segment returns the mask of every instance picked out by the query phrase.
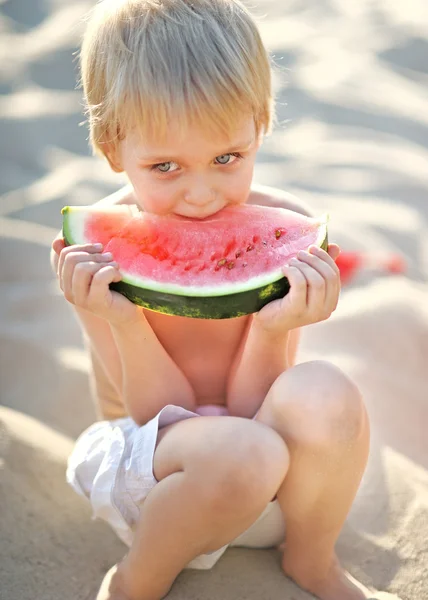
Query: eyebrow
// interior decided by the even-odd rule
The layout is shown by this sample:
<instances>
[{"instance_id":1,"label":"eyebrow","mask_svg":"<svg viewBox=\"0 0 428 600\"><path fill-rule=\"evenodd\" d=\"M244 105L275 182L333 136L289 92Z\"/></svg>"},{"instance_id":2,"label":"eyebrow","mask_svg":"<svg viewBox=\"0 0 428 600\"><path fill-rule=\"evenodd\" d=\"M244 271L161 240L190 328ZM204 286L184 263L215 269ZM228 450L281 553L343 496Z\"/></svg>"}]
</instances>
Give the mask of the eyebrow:
<instances>
[{"instance_id":1,"label":"eyebrow","mask_svg":"<svg viewBox=\"0 0 428 600\"><path fill-rule=\"evenodd\" d=\"M183 159L178 156L174 156L167 154L163 155L148 155L140 156L139 159L141 162L158 163L168 162L170 161L174 162L178 162ZM254 138L250 139L252 140L247 140L241 143L236 144L232 147L230 147L225 151L215 154L215 156L220 156L224 154L230 154L239 151L245 151L249 150L254 143Z\"/></svg>"}]
</instances>

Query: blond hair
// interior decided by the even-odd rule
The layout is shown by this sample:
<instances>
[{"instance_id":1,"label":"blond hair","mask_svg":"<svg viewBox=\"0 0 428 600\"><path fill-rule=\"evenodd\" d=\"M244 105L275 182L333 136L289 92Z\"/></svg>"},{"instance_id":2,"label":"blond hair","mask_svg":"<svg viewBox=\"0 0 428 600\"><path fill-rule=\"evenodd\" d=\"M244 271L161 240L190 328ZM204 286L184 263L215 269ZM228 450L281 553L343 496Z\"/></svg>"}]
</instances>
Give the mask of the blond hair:
<instances>
[{"instance_id":1,"label":"blond hair","mask_svg":"<svg viewBox=\"0 0 428 600\"><path fill-rule=\"evenodd\" d=\"M266 133L270 130L272 118L272 101L270 61L253 18L239 0L100 0L93 11L86 30L81 51L81 72L92 146L97 153L103 154L103 142L116 143L133 127L144 135L165 136L171 119L183 126L196 123L214 132L229 133L234 124L247 113L254 117L257 133Z\"/></svg>"}]
</instances>

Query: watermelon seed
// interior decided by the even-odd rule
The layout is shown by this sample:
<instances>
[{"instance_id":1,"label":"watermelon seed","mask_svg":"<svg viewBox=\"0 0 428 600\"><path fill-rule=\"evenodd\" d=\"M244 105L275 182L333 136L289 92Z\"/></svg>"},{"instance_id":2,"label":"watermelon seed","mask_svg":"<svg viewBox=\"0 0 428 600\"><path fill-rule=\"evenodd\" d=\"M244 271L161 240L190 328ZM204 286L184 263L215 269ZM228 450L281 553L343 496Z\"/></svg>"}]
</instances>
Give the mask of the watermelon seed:
<instances>
[{"instance_id":1,"label":"watermelon seed","mask_svg":"<svg viewBox=\"0 0 428 600\"><path fill-rule=\"evenodd\" d=\"M280 229L278 229L275 231L275 235L276 239L278 239L285 233L284 230Z\"/></svg>"},{"instance_id":2,"label":"watermelon seed","mask_svg":"<svg viewBox=\"0 0 428 600\"><path fill-rule=\"evenodd\" d=\"M245 262L241 264L243 265L241 266L246 267L247 265L247 263Z\"/></svg>"},{"instance_id":3,"label":"watermelon seed","mask_svg":"<svg viewBox=\"0 0 428 600\"><path fill-rule=\"evenodd\" d=\"M263 240L262 243L265 248L267 245L267 241L265 240Z\"/></svg>"},{"instance_id":4,"label":"watermelon seed","mask_svg":"<svg viewBox=\"0 0 428 600\"><path fill-rule=\"evenodd\" d=\"M246 250L248 252L253 250L254 249L254 245L250 244L249 244Z\"/></svg>"},{"instance_id":5,"label":"watermelon seed","mask_svg":"<svg viewBox=\"0 0 428 600\"><path fill-rule=\"evenodd\" d=\"M242 252L240 250L235 253L235 257L238 258L241 256Z\"/></svg>"},{"instance_id":6,"label":"watermelon seed","mask_svg":"<svg viewBox=\"0 0 428 600\"><path fill-rule=\"evenodd\" d=\"M235 264L235 262L231 260L227 262L227 267L230 271L230 269L234 268Z\"/></svg>"},{"instance_id":7,"label":"watermelon seed","mask_svg":"<svg viewBox=\"0 0 428 600\"><path fill-rule=\"evenodd\" d=\"M224 259L219 260L217 264L217 267L221 267L225 265L227 263L227 259L226 258L222 258Z\"/></svg>"}]
</instances>

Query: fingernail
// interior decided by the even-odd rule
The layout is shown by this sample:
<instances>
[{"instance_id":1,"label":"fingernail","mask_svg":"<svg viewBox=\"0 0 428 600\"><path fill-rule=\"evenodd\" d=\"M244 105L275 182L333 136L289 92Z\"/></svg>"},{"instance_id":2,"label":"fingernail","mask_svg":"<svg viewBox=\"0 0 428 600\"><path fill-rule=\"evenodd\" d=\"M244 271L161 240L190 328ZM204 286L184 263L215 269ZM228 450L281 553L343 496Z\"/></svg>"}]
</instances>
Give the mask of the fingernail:
<instances>
[{"instance_id":1,"label":"fingernail","mask_svg":"<svg viewBox=\"0 0 428 600\"><path fill-rule=\"evenodd\" d=\"M97 244L94 244L94 248L98 250L101 250L103 248L103 244L99 243L95 243Z\"/></svg>"},{"instance_id":2,"label":"fingernail","mask_svg":"<svg viewBox=\"0 0 428 600\"><path fill-rule=\"evenodd\" d=\"M111 260L113 257L112 253L111 252L107 252L102 254L103 259L107 260Z\"/></svg>"}]
</instances>

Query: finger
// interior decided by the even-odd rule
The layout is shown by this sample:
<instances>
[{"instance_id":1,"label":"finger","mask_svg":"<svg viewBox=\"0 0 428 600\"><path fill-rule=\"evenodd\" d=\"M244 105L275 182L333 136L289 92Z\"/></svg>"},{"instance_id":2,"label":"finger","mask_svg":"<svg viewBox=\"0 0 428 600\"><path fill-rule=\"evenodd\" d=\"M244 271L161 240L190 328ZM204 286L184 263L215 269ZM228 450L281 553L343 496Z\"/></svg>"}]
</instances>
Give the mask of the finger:
<instances>
[{"instance_id":1,"label":"finger","mask_svg":"<svg viewBox=\"0 0 428 600\"><path fill-rule=\"evenodd\" d=\"M297 258L300 261L310 265L314 269L322 276L326 283L336 285L340 278L339 270L332 259L323 250L323 255L317 256L312 253L303 251L298 253Z\"/></svg>"},{"instance_id":2,"label":"finger","mask_svg":"<svg viewBox=\"0 0 428 600\"><path fill-rule=\"evenodd\" d=\"M65 298L70 302L74 304L78 304L82 306L84 304L82 288L85 286L85 282L88 278L91 279L94 273L101 268L101 264L86 260L86 261L73 266L73 269L65 270L60 281L62 290L63 290Z\"/></svg>"},{"instance_id":3,"label":"finger","mask_svg":"<svg viewBox=\"0 0 428 600\"><path fill-rule=\"evenodd\" d=\"M62 263L58 265L58 275L61 289L64 291L71 286L74 270L77 264L84 262L96 262L101 264L112 261L113 257L111 253L91 253L84 251L72 251L66 252L67 248L61 253Z\"/></svg>"},{"instance_id":4,"label":"finger","mask_svg":"<svg viewBox=\"0 0 428 600\"><path fill-rule=\"evenodd\" d=\"M305 309L307 305L307 280L301 271L297 268L291 265L287 265L283 270L284 274L288 279L290 286L290 290L288 296L288 300L292 306L299 310L299 307Z\"/></svg>"},{"instance_id":5,"label":"finger","mask_svg":"<svg viewBox=\"0 0 428 600\"><path fill-rule=\"evenodd\" d=\"M332 249L333 256L321 248L315 246L311 246L308 251L310 255L316 256L322 260L329 265L334 272L339 276L340 274L339 269L335 261L337 257L335 259L334 255L336 252L335 248ZM340 250L338 246L335 246L340 255ZM329 249L330 252L330 246Z\"/></svg>"},{"instance_id":6,"label":"finger","mask_svg":"<svg viewBox=\"0 0 428 600\"><path fill-rule=\"evenodd\" d=\"M122 277L117 267L107 265L98 270L93 276L89 291L88 300L89 305L101 307L106 307L109 301L112 297L109 289L109 285L114 282L119 282L122 278Z\"/></svg>"},{"instance_id":7,"label":"finger","mask_svg":"<svg viewBox=\"0 0 428 600\"><path fill-rule=\"evenodd\" d=\"M339 272L332 258L322 251L322 255L319 257L307 252L298 253L299 260L307 263L313 267L323 278L325 282L324 295L324 301L322 305L316 305L315 302L318 302L318 299L313 298L313 305L311 302L311 308L315 310L319 310L323 308L325 312L330 314L336 309L340 291L340 277Z\"/></svg>"},{"instance_id":8,"label":"finger","mask_svg":"<svg viewBox=\"0 0 428 600\"><path fill-rule=\"evenodd\" d=\"M59 256L58 267L58 273L59 275L62 271L65 259L69 254L77 252L84 252L88 254L93 254L100 253L103 248L103 244L88 244L84 245L73 245L64 247L61 251Z\"/></svg>"},{"instance_id":9,"label":"finger","mask_svg":"<svg viewBox=\"0 0 428 600\"><path fill-rule=\"evenodd\" d=\"M312 265L294 257L290 262L290 264L300 270L306 279L307 285L307 304L308 310L315 313L324 307L326 288L326 282L324 278Z\"/></svg>"},{"instance_id":10,"label":"finger","mask_svg":"<svg viewBox=\"0 0 428 600\"><path fill-rule=\"evenodd\" d=\"M101 263L89 261L85 261L77 264L74 269L72 278L71 293L73 303L82 307L86 307L88 303L88 298L91 284L94 276L100 269L104 268L104 263ZM109 266L118 267L117 263L110 262Z\"/></svg>"},{"instance_id":11,"label":"finger","mask_svg":"<svg viewBox=\"0 0 428 600\"><path fill-rule=\"evenodd\" d=\"M298 257L302 260L307 261L322 274L326 282L325 296L324 305L325 311L331 314L337 307L341 286L340 272L336 264L331 256L321 249L316 247L312 247L310 254L304 253ZM317 255L320 260L317 260Z\"/></svg>"}]
</instances>

